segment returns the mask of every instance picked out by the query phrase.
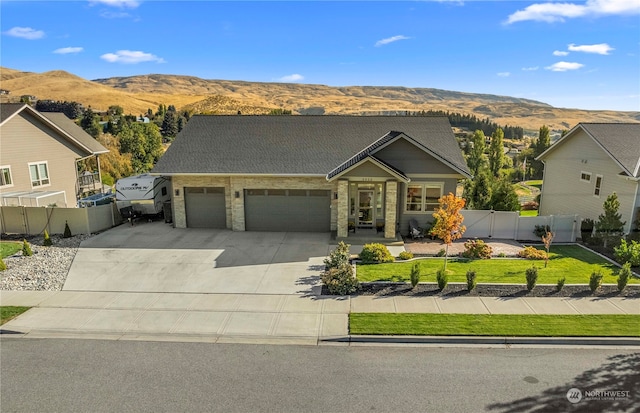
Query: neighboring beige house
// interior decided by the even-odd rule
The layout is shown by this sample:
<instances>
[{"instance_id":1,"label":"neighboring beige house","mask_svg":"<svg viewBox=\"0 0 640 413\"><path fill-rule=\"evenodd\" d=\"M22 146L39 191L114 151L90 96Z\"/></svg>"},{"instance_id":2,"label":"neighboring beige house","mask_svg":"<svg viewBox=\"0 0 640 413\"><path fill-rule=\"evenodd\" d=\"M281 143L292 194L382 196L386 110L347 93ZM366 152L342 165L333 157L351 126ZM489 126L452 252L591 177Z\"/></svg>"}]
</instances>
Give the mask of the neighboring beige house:
<instances>
[{"instance_id":1,"label":"neighboring beige house","mask_svg":"<svg viewBox=\"0 0 640 413\"><path fill-rule=\"evenodd\" d=\"M398 230L406 234L410 218L416 218L420 225L432 220L432 213L442 195L455 191L458 180L471 177L447 117L335 116L193 116L151 172L156 175L170 176L172 180L172 208L176 227L198 227L227 228L237 231L336 231L338 237L347 237L351 231L387 238L395 238Z\"/></svg>"},{"instance_id":2,"label":"neighboring beige house","mask_svg":"<svg viewBox=\"0 0 640 413\"><path fill-rule=\"evenodd\" d=\"M625 229L627 233L631 230L634 220L638 218L640 207L640 123L580 123L538 157L544 164L544 175L539 214L544 215L577 214L584 219L589 218L595 221L603 211L603 203L609 195L615 192L620 202L619 211L626 222Z\"/></svg>"},{"instance_id":3,"label":"neighboring beige house","mask_svg":"<svg viewBox=\"0 0 640 413\"><path fill-rule=\"evenodd\" d=\"M59 207L77 207L77 196L80 191L77 161L109 152L105 148L62 113L41 113L25 104L0 104L0 205L48 206L54 204Z\"/></svg>"}]
</instances>

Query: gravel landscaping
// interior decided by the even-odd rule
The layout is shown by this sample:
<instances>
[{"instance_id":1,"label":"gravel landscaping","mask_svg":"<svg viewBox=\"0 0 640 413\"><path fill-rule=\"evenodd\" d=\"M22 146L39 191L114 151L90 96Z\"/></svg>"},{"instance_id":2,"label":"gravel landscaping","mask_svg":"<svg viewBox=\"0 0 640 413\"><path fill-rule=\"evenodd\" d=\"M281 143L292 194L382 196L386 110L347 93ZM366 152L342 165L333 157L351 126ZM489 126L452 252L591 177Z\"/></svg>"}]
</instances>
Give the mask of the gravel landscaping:
<instances>
[{"instance_id":1,"label":"gravel landscaping","mask_svg":"<svg viewBox=\"0 0 640 413\"><path fill-rule=\"evenodd\" d=\"M64 238L60 235L50 235L54 245L47 247L43 246L43 236L37 236L25 237L31 246L34 255L27 257L23 256L21 251L3 259L8 269L0 273L0 290L29 291L58 291L62 289L70 267L81 242L92 235L77 235L70 238ZM23 236L3 236L2 241L23 241Z\"/></svg>"}]
</instances>

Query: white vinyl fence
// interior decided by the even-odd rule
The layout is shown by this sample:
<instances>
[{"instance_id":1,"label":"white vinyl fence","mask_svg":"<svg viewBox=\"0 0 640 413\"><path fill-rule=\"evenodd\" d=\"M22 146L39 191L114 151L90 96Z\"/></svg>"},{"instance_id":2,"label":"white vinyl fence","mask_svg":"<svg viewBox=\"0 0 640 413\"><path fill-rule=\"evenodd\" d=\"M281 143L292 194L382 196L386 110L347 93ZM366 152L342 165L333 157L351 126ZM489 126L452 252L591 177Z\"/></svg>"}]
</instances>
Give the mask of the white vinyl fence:
<instances>
[{"instance_id":1,"label":"white vinyl fence","mask_svg":"<svg viewBox=\"0 0 640 413\"><path fill-rule=\"evenodd\" d=\"M63 234L67 222L73 234L89 234L108 229L122 222L119 214L113 204L84 208L35 207L13 206L0 206L0 232L5 233L36 235L42 234L46 228L50 234Z\"/></svg>"},{"instance_id":2,"label":"white vinyl fence","mask_svg":"<svg viewBox=\"0 0 640 413\"><path fill-rule=\"evenodd\" d=\"M558 215L527 217L520 216L518 212L511 212L480 210L465 210L461 211L464 218L463 224L467 227L463 238L481 238L512 239L526 241L541 241L534 234L535 225L541 226L548 225L555 234L554 242L566 243L575 241L580 232L581 218L577 215Z\"/></svg>"}]
</instances>

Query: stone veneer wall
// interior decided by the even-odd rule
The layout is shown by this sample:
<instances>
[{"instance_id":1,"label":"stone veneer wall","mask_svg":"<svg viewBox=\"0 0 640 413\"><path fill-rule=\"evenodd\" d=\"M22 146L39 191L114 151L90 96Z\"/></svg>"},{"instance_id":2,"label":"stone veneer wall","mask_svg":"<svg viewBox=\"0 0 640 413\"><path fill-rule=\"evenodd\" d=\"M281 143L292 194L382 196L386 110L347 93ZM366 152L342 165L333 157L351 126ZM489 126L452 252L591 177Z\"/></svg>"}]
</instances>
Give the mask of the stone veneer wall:
<instances>
[{"instance_id":1,"label":"stone veneer wall","mask_svg":"<svg viewBox=\"0 0 640 413\"><path fill-rule=\"evenodd\" d=\"M220 177L201 175L203 176L192 176L183 175L172 177L174 222L177 228L186 228L186 218L184 198L184 187L224 187L227 213L227 227L236 231L245 231L244 194L244 189L296 189L319 190L331 190L331 230L337 230L338 210L338 202L333 194L337 191L337 184L328 182L324 177L285 177L263 176L242 176ZM175 189L179 189L179 195L175 195Z\"/></svg>"}]
</instances>

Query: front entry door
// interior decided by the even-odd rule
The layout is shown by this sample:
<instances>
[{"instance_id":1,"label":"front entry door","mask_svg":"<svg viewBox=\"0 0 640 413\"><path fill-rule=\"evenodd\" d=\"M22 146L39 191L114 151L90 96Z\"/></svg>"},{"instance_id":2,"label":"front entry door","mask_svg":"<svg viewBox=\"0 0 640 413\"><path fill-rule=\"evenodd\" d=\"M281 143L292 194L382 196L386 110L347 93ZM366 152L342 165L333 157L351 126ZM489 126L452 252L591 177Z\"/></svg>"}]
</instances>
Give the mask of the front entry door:
<instances>
[{"instance_id":1,"label":"front entry door","mask_svg":"<svg viewBox=\"0 0 640 413\"><path fill-rule=\"evenodd\" d=\"M360 228L372 228L375 221L374 213L376 209L373 207L374 191L372 190L358 190L358 221L357 226Z\"/></svg>"}]
</instances>

